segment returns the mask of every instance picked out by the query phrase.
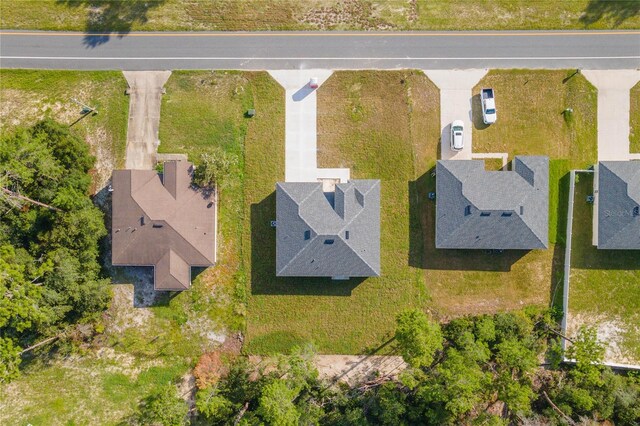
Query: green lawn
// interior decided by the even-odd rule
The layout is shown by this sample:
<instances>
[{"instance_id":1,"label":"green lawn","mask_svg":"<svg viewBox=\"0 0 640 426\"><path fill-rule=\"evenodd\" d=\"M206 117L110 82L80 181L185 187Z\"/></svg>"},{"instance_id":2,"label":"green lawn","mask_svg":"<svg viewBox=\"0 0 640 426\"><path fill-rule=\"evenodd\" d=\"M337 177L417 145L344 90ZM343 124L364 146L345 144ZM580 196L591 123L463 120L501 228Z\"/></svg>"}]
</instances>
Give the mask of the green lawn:
<instances>
[{"instance_id":1,"label":"green lawn","mask_svg":"<svg viewBox=\"0 0 640 426\"><path fill-rule=\"evenodd\" d=\"M523 0L485 0L467 1L449 0L408 2L404 0L353 0L346 2L335 0L187 0L165 0L92 1L86 0L5 0L0 5L0 26L4 29L44 29L126 33L131 30L155 31L166 30L308 30L316 29L343 30L443 30L566 29L640 29L640 7L636 0L574 0L570 1L538 0L534 2Z\"/></svg>"},{"instance_id":2,"label":"green lawn","mask_svg":"<svg viewBox=\"0 0 640 426\"><path fill-rule=\"evenodd\" d=\"M631 89L630 96L630 153L640 153L640 82Z\"/></svg>"},{"instance_id":3,"label":"green lawn","mask_svg":"<svg viewBox=\"0 0 640 426\"><path fill-rule=\"evenodd\" d=\"M585 203L586 196L593 194L593 175L580 174L576 187L573 226L573 235L569 307L569 329L575 331L579 324L598 325L601 339L610 343L611 351L608 361L612 362L640 364L640 270L639 255L637 251L599 250L592 244L592 205Z\"/></svg>"},{"instance_id":4,"label":"green lawn","mask_svg":"<svg viewBox=\"0 0 640 426\"><path fill-rule=\"evenodd\" d=\"M77 134L91 146L92 154L96 156L96 173L94 179L96 190L101 189L110 177L112 168L124 166L129 98L124 93L127 84L121 72L109 71L92 72L74 71L14 70L0 69L0 133L11 132L16 126L28 126L43 118L48 117L71 126L73 132ZM98 109L98 114L83 116L81 112L82 107L72 101L75 99Z\"/></svg>"},{"instance_id":5,"label":"green lawn","mask_svg":"<svg viewBox=\"0 0 640 426\"><path fill-rule=\"evenodd\" d=\"M419 71L397 71L393 72L336 72L318 91L318 158L320 167L350 167L352 178L377 178L382 180L381 231L382 277L344 282L316 279L275 278L275 231L269 227L269 221L275 218L274 182L284 177L282 140L274 140L261 143L254 154L250 143L246 148L246 189L259 185L264 187L251 205L251 292L247 329L247 352L266 353L287 350L291 345L312 340L324 353L359 353L378 349L378 353L388 353L394 345L384 345L393 334L395 313L405 308L416 307L428 310L443 319L461 315L517 309L527 305L549 305L552 285L561 279L562 249L557 247L541 251L505 253L498 255L470 250L436 250L434 240L435 204L427 199L427 193L436 187L430 173L439 154L439 90ZM552 219L565 214L566 186L560 184L552 189ZM552 160L551 177L560 183L569 167L569 160ZM264 170L254 170L248 163L253 156ZM549 123L541 122L533 131L541 131Z\"/></svg>"}]
</instances>

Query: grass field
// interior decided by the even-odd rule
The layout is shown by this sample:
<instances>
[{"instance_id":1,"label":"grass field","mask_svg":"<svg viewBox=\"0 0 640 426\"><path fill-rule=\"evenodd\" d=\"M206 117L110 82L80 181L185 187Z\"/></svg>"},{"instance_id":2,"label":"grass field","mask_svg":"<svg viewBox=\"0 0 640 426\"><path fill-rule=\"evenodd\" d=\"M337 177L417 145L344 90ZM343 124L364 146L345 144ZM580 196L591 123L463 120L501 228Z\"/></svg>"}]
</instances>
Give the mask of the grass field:
<instances>
[{"instance_id":1,"label":"grass field","mask_svg":"<svg viewBox=\"0 0 640 426\"><path fill-rule=\"evenodd\" d=\"M640 153L640 82L631 89L630 96L630 153Z\"/></svg>"},{"instance_id":2,"label":"grass field","mask_svg":"<svg viewBox=\"0 0 640 426\"><path fill-rule=\"evenodd\" d=\"M95 190L101 189L110 177L112 168L124 166L129 98L124 93L127 83L120 72L103 71L97 72L23 70L12 70L0 69L0 131L3 135L18 126L29 126L41 119L48 117L71 126L72 132L80 136L91 146L92 154L96 156ZM82 107L72 100L75 99L98 109L98 115L89 114L84 117L81 113Z\"/></svg>"},{"instance_id":3,"label":"grass field","mask_svg":"<svg viewBox=\"0 0 640 426\"><path fill-rule=\"evenodd\" d=\"M570 169L585 168L597 162L597 90L580 74L575 75L575 70L541 71L535 70L493 70L473 89L473 152L507 152L511 161L515 155L546 155L551 159L550 204L550 242L564 242L566 210L559 204L559 197L566 201L568 186L568 173ZM495 91L498 119L495 124L488 126L483 123L479 95L481 87L492 87ZM561 113L567 108L574 109L570 117Z\"/></svg>"},{"instance_id":4,"label":"grass field","mask_svg":"<svg viewBox=\"0 0 640 426\"><path fill-rule=\"evenodd\" d=\"M575 332L580 324L587 324L597 326L600 339L608 343L607 362L640 364L640 267L638 251L598 250L592 243L592 205L585 203L586 196L593 194L593 176L581 174L576 186L573 226L573 234L569 307L569 320L568 329Z\"/></svg>"},{"instance_id":5,"label":"grass field","mask_svg":"<svg viewBox=\"0 0 640 426\"><path fill-rule=\"evenodd\" d=\"M340 282L325 280L279 279L275 277L275 234L268 224L275 216L273 182L283 177L282 142L260 144L262 166L269 175L257 204L252 205L251 218L253 252L246 350L253 353L278 352L303 341L312 340L321 352L334 353L389 352L393 346L387 344L393 330L395 313L407 307L420 307L443 319L459 315L517 309L527 305L549 305L552 285L561 279L562 250L557 248L541 251L505 253L498 255L468 250L434 250L435 203L427 200L427 192L435 190L435 181L431 174L439 151L439 94L437 89L422 73L415 71L391 72L336 72L318 91L318 158L320 167L350 167L352 178L378 178L382 180L382 257L382 277ZM551 175L558 183L569 168L569 160L553 160ZM555 190L554 218L567 207L560 200L564 186L558 186ZM541 132L548 123L543 121L531 130ZM253 186L248 176L251 171L247 162L247 188ZM252 157L251 145L247 145L246 161ZM595 108L594 96L591 103L586 105ZM595 135L591 139L595 147Z\"/></svg>"},{"instance_id":6,"label":"grass field","mask_svg":"<svg viewBox=\"0 0 640 426\"><path fill-rule=\"evenodd\" d=\"M4 29L72 30L124 34L132 30L154 31L167 30L309 30L317 29L342 30L458 30L553 29L640 29L640 6L636 0L574 0L570 1L540 0L533 2L522 0L418 0L411 2L400 0L218 0L134 0L122 1L60 0L5 0L0 5L0 26Z\"/></svg>"}]
</instances>

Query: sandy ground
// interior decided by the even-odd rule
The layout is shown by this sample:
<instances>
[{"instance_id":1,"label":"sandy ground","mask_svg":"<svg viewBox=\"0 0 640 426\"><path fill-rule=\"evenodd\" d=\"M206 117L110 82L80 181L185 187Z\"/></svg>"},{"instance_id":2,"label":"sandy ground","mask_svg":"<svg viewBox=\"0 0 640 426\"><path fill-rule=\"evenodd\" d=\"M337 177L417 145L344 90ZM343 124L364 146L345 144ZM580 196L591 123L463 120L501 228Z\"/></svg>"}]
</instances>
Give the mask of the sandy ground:
<instances>
[{"instance_id":1,"label":"sandy ground","mask_svg":"<svg viewBox=\"0 0 640 426\"><path fill-rule=\"evenodd\" d=\"M170 71L144 71L140 72L124 71L123 73L129 85L130 97L130 104L127 136L126 169L153 169L155 165L155 155L158 143L158 135L160 115L161 99L163 88L171 73Z\"/></svg>"},{"instance_id":2,"label":"sandy ground","mask_svg":"<svg viewBox=\"0 0 640 426\"><path fill-rule=\"evenodd\" d=\"M319 372L321 378L333 382L343 382L353 386L369 381L378 377L383 377L396 378L398 374L405 370L408 366L400 356L336 355L317 355L314 360L314 363ZM254 365L263 364L263 366L269 366L272 359L259 356L250 356L249 359Z\"/></svg>"},{"instance_id":3,"label":"sandy ground","mask_svg":"<svg viewBox=\"0 0 640 426\"><path fill-rule=\"evenodd\" d=\"M579 328L584 325L595 327L597 331L598 340L605 345L605 350L604 361L610 363L633 365L640 365L640 359L635 359L628 353L624 349L621 344L624 338L624 334L631 325L619 319L598 315L572 314L567 314L567 336L571 337L577 335ZM640 333L640 325L636 327L636 333ZM571 343L567 342L568 346Z\"/></svg>"}]
</instances>

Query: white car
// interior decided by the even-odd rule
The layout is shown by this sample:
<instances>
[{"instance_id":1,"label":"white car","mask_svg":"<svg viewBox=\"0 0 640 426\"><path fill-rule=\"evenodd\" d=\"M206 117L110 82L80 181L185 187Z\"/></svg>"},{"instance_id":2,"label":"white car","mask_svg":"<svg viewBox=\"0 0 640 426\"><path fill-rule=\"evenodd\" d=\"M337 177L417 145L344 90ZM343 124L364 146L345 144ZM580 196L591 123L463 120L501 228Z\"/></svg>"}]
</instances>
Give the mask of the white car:
<instances>
[{"instance_id":1,"label":"white car","mask_svg":"<svg viewBox=\"0 0 640 426\"><path fill-rule=\"evenodd\" d=\"M451 149L455 151L459 151L463 149L464 145L463 138L464 129L464 125L463 121L459 120L454 120L451 125L451 132L450 143Z\"/></svg>"}]
</instances>

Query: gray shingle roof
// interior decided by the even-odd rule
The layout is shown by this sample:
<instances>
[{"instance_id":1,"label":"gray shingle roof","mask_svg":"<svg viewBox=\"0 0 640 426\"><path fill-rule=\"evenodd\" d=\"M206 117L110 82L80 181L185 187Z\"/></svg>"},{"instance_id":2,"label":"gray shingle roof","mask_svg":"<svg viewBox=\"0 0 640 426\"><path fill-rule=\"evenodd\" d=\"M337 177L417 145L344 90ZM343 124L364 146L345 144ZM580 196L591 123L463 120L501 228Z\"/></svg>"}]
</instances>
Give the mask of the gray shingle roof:
<instances>
[{"instance_id":1,"label":"gray shingle roof","mask_svg":"<svg viewBox=\"0 0 640 426\"><path fill-rule=\"evenodd\" d=\"M540 249L548 247L549 185L549 163L547 157L535 156L523 156L514 158L511 171L485 171L483 160L441 160L437 162L436 169L437 180L436 185L437 196L436 207L436 247L456 249Z\"/></svg>"},{"instance_id":2,"label":"gray shingle roof","mask_svg":"<svg viewBox=\"0 0 640 426\"><path fill-rule=\"evenodd\" d=\"M334 192L324 194L322 183L276 183L276 195L277 241L276 276L340 277L364 277L380 275L380 180L352 180L346 183L337 184Z\"/></svg>"},{"instance_id":3,"label":"gray shingle roof","mask_svg":"<svg viewBox=\"0 0 640 426\"><path fill-rule=\"evenodd\" d=\"M634 209L640 209L640 161L608 161L599 163L598 168L598 241L597 248L602 249L640 249L640 215L634 215Z\"/></svg>"}]
</instances>

